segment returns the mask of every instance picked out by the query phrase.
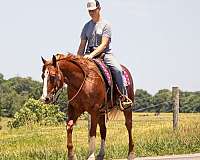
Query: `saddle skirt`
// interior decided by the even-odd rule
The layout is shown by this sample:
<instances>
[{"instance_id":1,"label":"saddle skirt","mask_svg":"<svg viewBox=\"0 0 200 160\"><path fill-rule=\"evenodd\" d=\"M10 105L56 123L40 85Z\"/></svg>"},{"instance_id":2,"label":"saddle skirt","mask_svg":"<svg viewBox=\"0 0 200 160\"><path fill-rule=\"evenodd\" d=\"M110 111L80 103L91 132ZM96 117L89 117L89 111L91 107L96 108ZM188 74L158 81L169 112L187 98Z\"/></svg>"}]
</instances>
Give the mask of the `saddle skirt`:
<instances>
[{"instance_id":1,"label":"saddle skirt","mask_svg":"<svg viewBox=\"0 0 200 160\"><path fill-rule=\"evenodd\" d=\"M110 70L103 61L102 59L93 59L95 63L98 67L103 77L105 82L106 82L107 86L110 87L117 82L113 82L113 80L112 75ZM127 72L123 66L121 64L123 76L122 79L123 77L123 82L125 87L129 86L131 84L130 79Z\"/></svg>"}]
</instances>

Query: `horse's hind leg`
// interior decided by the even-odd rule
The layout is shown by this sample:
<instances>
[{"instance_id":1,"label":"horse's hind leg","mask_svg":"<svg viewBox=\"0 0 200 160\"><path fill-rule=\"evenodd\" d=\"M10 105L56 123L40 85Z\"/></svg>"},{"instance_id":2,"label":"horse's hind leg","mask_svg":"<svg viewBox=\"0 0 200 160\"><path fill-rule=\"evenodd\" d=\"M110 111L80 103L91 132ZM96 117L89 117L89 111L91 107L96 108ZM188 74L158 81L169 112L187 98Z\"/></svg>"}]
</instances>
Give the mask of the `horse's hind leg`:
<instances>
[{"instance_id":1,"label":"horse's hind leg","mask_svg":"<svg viewBox=\"0 0 200 160\"><path fill-rule=\"evenodd\" d=\"M97 157L97 160L103 160L104 159L105 151L105 147L106 133L105 115L102 115L101 117L100 115L99 122L98 121L100 129L101 141L101 147L99 153Z\"/></svg>"},{"instance_id":2,"label":"horse's hind leg","mask_svg":"<svg viewBox=\"0 0 200 160\"><path fill-rule=\"evenodd\" d=\"M91 125L88 127L90 127L89 130L89 156L88 160L95 160L95 148L96 134L97 122L97 118L96 113L92 113L91 116L88 117L91 117Z\"/></svg>"},{"instance_id":3,"label":"horse's hind leg","mask_svg":"<svg viewBox=\"0 0 200 160\"><path fill-rule=\"evenodd\" d=\"M125 124L128 131L129 141L129 147L128 156L128 160L133 160L135 158L134 147L132 136L132 112L131 110L127 110L125 111L124 112L125 120Z\"/></svg>"}]
</instances>

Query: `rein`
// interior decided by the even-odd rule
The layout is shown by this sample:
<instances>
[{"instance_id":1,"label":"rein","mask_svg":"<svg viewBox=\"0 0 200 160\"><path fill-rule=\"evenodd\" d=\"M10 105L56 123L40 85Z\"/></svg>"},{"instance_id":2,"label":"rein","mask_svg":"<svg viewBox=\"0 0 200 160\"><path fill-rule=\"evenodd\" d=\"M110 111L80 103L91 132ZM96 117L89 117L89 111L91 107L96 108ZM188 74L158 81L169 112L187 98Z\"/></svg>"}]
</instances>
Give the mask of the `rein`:
<instances>
[{"instance_id":1,"label":"rein","mask_svg":"<svg viewBox=\"0 0 200 160\"><path fill-rule=\"evenodd\" d=\"M63 86L61 91L57 96L56 98L53 102L53 104L55 104L60 96L63 90Z\"/></svg>"},{"instance_id":2,"label":"rein","mask_svg":"<svg viewBox=\"0 0 200 160\"><path fill-rule=\"evenodd\" d=\"M81 69L84 74L84 79L76 94L69 100L68 99L68 103L69 103L75 99L80 92L86 80L86 74L84 70L82 68L76 61L71 60L69 61L76 65L80 68L81 68Z\"/></svg>"},{"instance_id":3,"label":"rein","mask_svg":"<svg viewBox=\"0 0 200 160\"><path fill-rule=\"evenodd\" d=\"M84 79L81 85L76 93L71 99L66 102L69 104L71 102L77 97L81 90L82 89L87 77L86 78L86 73L85 72L82 68L76 61L70 60L68 61L71 62L76 65L80 68L81 68L81 69L84 74ZM56 100L57 102L57 100L61 93L57 96ZM67 60L63 58L64 59L60 59L57 61L63 60Z\"/></svg>"},{"instance_id":4,"label":"rein","mask_svg":"<svg viewBox=\"0 0 200 160\"><path fill-rule=\"evenodd\" d=\"M53 102L54 105L57 101L63 90L63 86L61 91L57 96ZM59 90L60 89L56 89L59 87L55 86L54 88L55 94L54 92L55 96L56 96L56 95ZM56 81L60 80L59 79L60 73L57 77L56 75ZM58 67L58 69L61 73L62 74L61 70L60 69L59 65L57 65Z\"/></svg>"}]
</instances>

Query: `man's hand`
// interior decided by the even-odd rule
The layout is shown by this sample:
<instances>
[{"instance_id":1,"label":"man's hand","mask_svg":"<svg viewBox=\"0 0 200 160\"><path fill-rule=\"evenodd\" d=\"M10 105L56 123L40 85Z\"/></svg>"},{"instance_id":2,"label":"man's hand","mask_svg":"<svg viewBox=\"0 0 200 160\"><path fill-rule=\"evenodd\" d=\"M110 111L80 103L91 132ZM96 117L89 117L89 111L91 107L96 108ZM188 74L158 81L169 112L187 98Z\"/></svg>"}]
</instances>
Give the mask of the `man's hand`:
<instances>
[{"instance_id":1,"label":"man's hand","mask_svg":"<svg viewBox=\"0 0 200 160\"><path fill-rule=\"evenodd\" d=\"M88 55L84 55L84 58L91 59L94 57L90 54L86 54Z\"/></svg>"}]
</instances>

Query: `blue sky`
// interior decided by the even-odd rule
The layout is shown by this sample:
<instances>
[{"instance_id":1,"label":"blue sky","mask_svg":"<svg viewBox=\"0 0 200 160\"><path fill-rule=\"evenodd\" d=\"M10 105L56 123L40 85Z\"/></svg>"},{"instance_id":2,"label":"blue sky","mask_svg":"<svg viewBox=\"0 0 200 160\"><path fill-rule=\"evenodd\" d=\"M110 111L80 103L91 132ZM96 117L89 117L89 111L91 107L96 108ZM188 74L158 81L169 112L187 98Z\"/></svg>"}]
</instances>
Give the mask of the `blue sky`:
<instances>
[{"instance_id":1,"label":"blue sky","mask_svg":"<svg viewBox=\"0 0 200 160\"><path fill-rule=\"evenodd\" d=\"M113 34L112 41L113 50L115 55L120 62L128 67L133 75L136 89L144 89L151 93L154 93L163 88L171 89L172 86L178 86L183 90L192 91L196 91L200 90L199 62L200 58L200 12L199 8L200 4L200 0L104 0L100 0L102 8L103 17L111 22ZM1 57L0 72L4 75L6 79L16 76L31 77L35 80L41 80L41 72L42 62L40 57L51 58L51 56L57 52L76 52L80 41L80 33L83 26L90 18L86 9L86 0L76 0L72 1L64 0L5 0L7 1L0 0L0 53Z\"/></svg>"}]
</instances>

